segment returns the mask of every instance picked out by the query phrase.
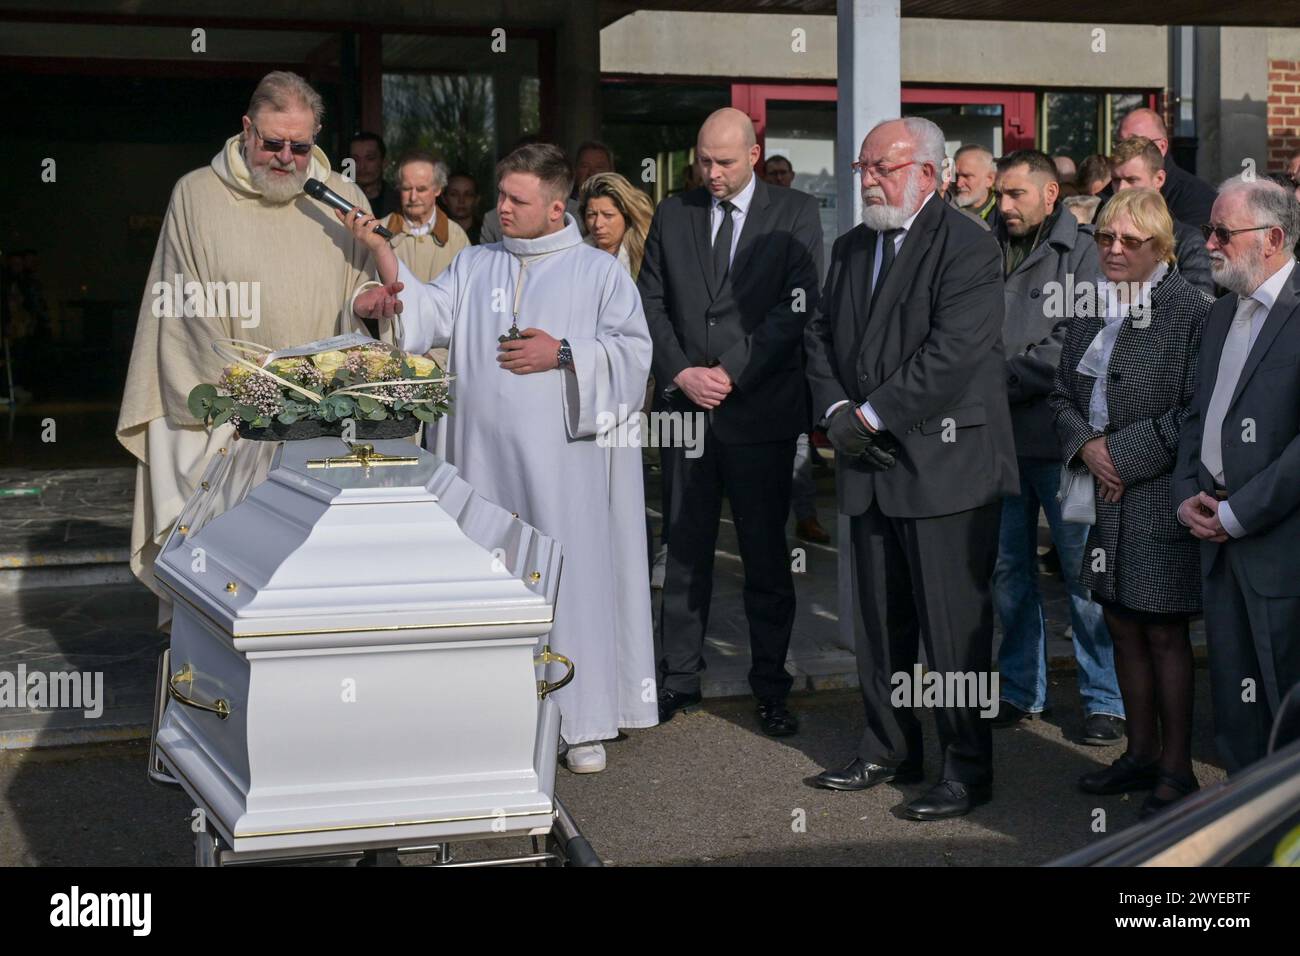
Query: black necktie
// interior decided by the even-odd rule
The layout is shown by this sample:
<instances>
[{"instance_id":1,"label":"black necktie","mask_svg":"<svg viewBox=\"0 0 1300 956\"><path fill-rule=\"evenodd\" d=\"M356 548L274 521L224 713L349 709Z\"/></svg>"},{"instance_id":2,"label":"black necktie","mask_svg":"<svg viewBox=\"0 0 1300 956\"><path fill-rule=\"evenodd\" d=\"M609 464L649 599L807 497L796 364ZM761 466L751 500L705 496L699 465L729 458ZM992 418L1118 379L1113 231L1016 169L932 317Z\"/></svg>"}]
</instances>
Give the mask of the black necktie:
<instances>
[{"instance_id":1,"label":"black necktie","mask_svg":"<svg viewBox=\"0 0 1300 956\"><path fill-rule=\"evenodd\" d=\"M734 226L731 212L736 208L734 204L726 199L719 203L723 216L722 221L714 239L712 252L714 277L719 286L728 272Z\"/></svg>"},{"instance_id":2,"label":"black necktie","mask_svg":"<svg viewBox=\"0 0 1300 956\"><path fill-rule=\"evenodd\" d=\"M881 289L884 285L887 273L895 258L896 252L896 239L904 231L900 229L891 229L880 234L880 241L884 243L880 269L876 281L873 286L870 305L873 307Z\"/></svg>"}]
</instances>

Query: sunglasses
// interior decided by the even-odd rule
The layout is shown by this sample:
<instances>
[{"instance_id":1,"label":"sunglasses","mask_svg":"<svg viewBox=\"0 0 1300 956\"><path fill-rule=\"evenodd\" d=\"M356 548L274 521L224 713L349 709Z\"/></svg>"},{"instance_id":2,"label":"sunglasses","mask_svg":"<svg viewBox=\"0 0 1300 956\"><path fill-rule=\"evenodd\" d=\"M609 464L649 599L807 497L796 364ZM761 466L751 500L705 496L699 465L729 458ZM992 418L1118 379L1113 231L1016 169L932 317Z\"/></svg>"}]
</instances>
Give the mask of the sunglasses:
<instances>
[{"instance_id":1,"label":"sunglasses","mask_svg":"<svg viewBox=\"0 0 1300 956\"><path fill-rule=\"evenodd\" d=\"M1223 226L1210 223L1202 225L1200 229L1205 239L1210 239L1212 235L1218 242L1221 247L1229 244L1231 237L1239 233L1257 231L1274 228L1272 224L1231 230Z\"/></svg>"},{"instance_id":2,"label":"sunglasses","mask_svg":"<svg viewBox=\"0 0 1300 956\"><path fill-rule=\"evenodd\" d=\"M287 144L292 154L299 156L308 155L313 147L314 141L305 143L293 142L280 139L266 139L257 128L253 126L254 131L262 144L261 148L270 153L277 154L283 151Z\"/></svg>"},{"instance_id":3,"label":"sunglasses","mask_svg":"<svg viewBox=\"0 0 1300 956\"><path fill-rule=\"evenodd\" d=\"M1126 235L1118 235L1114 233L1105 231L1099 231L1094 234L1094 238L1098 246L1104 249L1109 249L1117 238L1126 250L1133 251L1138 249L1155 237L1142 238Z\"/></svg>"}]
</instances>

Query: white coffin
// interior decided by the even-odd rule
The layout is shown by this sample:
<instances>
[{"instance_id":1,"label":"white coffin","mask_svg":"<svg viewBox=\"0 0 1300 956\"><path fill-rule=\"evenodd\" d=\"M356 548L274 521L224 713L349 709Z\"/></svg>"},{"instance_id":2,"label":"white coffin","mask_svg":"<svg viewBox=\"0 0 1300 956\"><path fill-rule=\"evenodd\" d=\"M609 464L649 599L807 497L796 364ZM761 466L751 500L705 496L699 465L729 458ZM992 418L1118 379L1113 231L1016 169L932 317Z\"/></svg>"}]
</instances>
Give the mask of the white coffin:
<instances>
[{"instance_id":1,"label":"white coffin","mask_svg":"<svg viewBox=\"0 0 1300 956\"><path fill-rule=\"evenodd\" d=\"M449 464L405 441L375 441L376 452L417 458L412 465L312 468L308 462L349 453L338 438L285 443L277 453L266 478L233 503L218 503L237 456L257 451L242 440L214 460L155 564L156 577L175 600L170 653L172 688L155 737L158 755L235 853L264 854L372 846L418 845L466 835L505 836L549 830L560 716L552 700L540 700L534 656L551 626L561 564L558 544L476 493ZM218 707L225 701L226 717L194 705Z\"/></svg>"}]
</instances>

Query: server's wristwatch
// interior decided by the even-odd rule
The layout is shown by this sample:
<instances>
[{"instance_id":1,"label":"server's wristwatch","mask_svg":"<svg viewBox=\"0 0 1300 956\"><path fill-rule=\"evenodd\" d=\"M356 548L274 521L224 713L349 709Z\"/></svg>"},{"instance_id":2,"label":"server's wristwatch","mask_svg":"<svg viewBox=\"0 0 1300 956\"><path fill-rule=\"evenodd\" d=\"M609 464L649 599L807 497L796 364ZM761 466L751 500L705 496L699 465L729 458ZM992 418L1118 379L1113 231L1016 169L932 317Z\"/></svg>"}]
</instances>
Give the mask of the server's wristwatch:
<instances>
[{"instance_id":1,"label":"server's wristwatch","mask_svg":"<svg viewBox=\"0 0 1300 956\"><path fill-rule=\"evenodd\" d=\"M562 339L557 354L557 368L573 368L573 359L570 345L566 339Z\"/></svg>"}]
</instances>

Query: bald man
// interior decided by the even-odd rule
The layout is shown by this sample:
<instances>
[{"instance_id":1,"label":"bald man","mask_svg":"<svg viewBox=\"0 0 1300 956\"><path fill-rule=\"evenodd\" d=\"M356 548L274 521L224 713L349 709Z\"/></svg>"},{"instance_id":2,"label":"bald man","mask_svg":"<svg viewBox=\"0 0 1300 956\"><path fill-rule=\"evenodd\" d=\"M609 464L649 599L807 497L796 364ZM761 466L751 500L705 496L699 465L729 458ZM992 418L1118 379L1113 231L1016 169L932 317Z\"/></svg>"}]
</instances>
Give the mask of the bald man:
<instances>
[{"instance_id":1,"label":"bald man","mask_svg":"<svg viewBox=\"0 0 1300 956\"><path fill-rule=\"evenodd\" d=\"M796 733L798 724L785 702L793 680L784 669L796 605L785 531L796 439L808 427L801 344L804 328L818 297L822 235L816 199L798 190L768 186L754 174L760 153L751 121L743 112L728 107L710 115L697 138L697 164L704 186L667 198L655 212L638 281L654 344L653 371L661 409L695 416L704 437L699 449L663 448L664 482L671 487L666 521L668 549L659 640L660 722L701 701L702 648L708 621L715 547L723 495L729 498L745 574L744 599L752 658L749 675L762 731L775 737Z\"/></svg>"},{"instance_id":2,"label":"bald man","mask_svg":"<svg viewBox=\"0 0 1300 956\"><path fill-rule=\"evenodd\" d=\"M1211 212L1216 196L1215 190L1209 183L1178 166L1171 156L1167 129L1160 115L1147 107L1130 111L1119 126L1119 140L1125 140L1139 136L1145 137L1154 143L1162 155L1166 180L1160 191L1173 218L1178 221L1198 227L1211 221Z\"/></svg>"}]
</instances>

